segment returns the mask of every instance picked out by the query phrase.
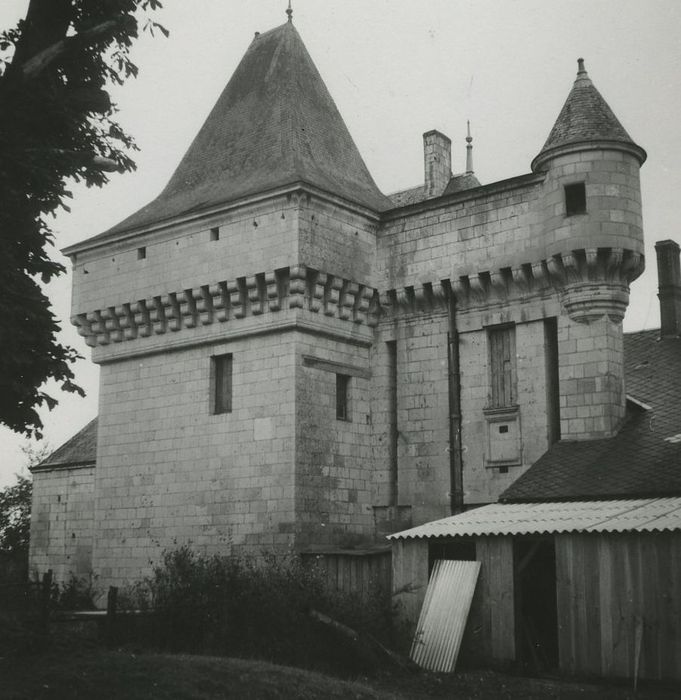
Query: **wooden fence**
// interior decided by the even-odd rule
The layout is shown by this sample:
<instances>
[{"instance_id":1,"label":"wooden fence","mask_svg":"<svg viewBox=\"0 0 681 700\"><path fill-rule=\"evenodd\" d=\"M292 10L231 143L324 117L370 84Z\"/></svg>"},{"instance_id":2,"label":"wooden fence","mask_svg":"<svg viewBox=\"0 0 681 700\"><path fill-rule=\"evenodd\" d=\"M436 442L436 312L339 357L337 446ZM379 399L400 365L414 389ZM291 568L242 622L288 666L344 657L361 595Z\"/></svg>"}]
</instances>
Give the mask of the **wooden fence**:
<instances>
[{"instance_id":1,"label":"wooden fence","mask_svg":"<svg viewBox=\"0 0 681 700\"><path fill-rule=\"evenodd\" d=\"M391 552L389 547L379 549L370 549L319 551L306 552L301 554L303 562L317 567L330 590L357 595L365 602L373 596L382 594L390 596L392 575L391 566Z\"/></svg>"},{"instance_id":2,"label":"wooden fence","mask_svg":"<svg viewBox=\"0 0 681 700\"><path fill-rule=\"evenodd\" d=\"M48 626L51 607L51 599L53 583L51 570L44 574L41 580L4 583L0 584L0 611L5 614L16 615L21 615L28 618L42 630L46 630Z\"/></svg>"}]
</instances>

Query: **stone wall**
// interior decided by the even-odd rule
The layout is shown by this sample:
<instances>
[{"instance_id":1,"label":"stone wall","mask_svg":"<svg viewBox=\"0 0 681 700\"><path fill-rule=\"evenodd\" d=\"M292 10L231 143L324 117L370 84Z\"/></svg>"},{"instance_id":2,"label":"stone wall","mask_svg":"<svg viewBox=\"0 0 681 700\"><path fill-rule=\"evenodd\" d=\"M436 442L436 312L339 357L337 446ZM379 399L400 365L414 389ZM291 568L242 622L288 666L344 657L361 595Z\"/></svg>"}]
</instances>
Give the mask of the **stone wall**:
<instances>
[{"instance_id":1,"label":"stone wall","mask_svg":"<svg viewBox=\"0 0 681 700\"><path fill-rule=\"evenodd\" d=\"M294 345L291 333L219 343L109 363L102 365L96 485L96 546L93 564L106 581L135 580L148 571L150 560L158 560L161 550L188 542L202 551L228 553L247 549L252 552L286 548L292 541L290 524L294 519L294 412L292 398L294 390ZM211 355L233 354L233 392L232 413L211 414Z\"/></svg>"},{"instance_id":2,"label":"stone wall","mask_svg":"<svg viewBox=\"0 0 681 700\"><path fill-rule=\"evenodd\" d=\"M396 327L397 359L398 505L410 505L414 525L449 515L450 470L449 463L449 421L447 337L448 321L447 314L440 310L414 318L406 318Z\"/></svg>"},{"instance_id":3,"label":"stone wall","mask_svg":"<svg viewBox=\"0 0 681 700\"><path fill-rule=\"evenodd\" d=\"M277 197L167 226L162 225L146 233L138 233L131 237L118 237L116 241L87 248L75 256L73 267L73 292L72 315L87 313L170 293L177 293L222 281L233 281L291 265L297 260L298 201L283 195ZM218 238L214 241L213 229L218 231ZM145 257L139 258L142 247Z\"/></svg>"},{"instance_id":4,"label":"stone wall","mask_svg":"<svg viewBox=\"0 0 681 700\"><path fill-rule=\"evenodd\" d=\"M370 407L371 372L368 347L298 332L296 347L296 438L295 481L298 546L323 545L350 545L362 539L370 539L373 533L373 468L371 442L372 418ZM349 377L347 396L347 419L338 419L336 412L336 378L338 374Z\"/></svg>"},{"instance_id":5,"label":"stone wall","mask_svg":"<svg viewBox=\"0 0 681 700\"><path fill-rule=\"evenodd\" d=\"M487 186L483 192L477 191L472 195L466 192L391 212L379 233L379 251L377 265L380 286L385 289L393 289L415 284L457 278L461 275L496 270L542 259L538 251L541 247L543 227L540 215L540 196L544 175L528 175Z\"/></svg>"},{"instance_id":6,"label":"stone wall","mask_svg":"<svg viewBox=\"0 0 681 700\"><path fill-rule=\"evenodd\" d=\"M62 583L69 580L71 576L87 576L93 571L92 552L94 533L94 489L95 467L89 466L46 471L35 470L33 474L33 493L31 517L31 533L29 567L29 575L33 577L52 568L55 581Z\"/></svg>"},{"instance_id":7,"label":"stone wall","mask_svg":"<svg viewBox=\"0 0 681 700\"><path fill-rule=\"evenodd\" d=\"M467 504L491 503L548 449L547 368L546 364L543 319L515 324L515 367L517 394L517 411L506 415L490 411L490 379L488 333L487 328L463 333L460 337L462 440L464 459L464 497ZM496 439L502 426L510 426L510 430L517 430L517 459L510 458L507 464L495 466L490 453L490 441Z\"/></svg>"},{"instance_id":8,"label":"stone wall","mask_svg":"<svg viewBox=\"0 0 681 700\"><path fill-rule=\"evenodd\" d=\"M622 325L605 315L588 323L573 323L565 315L559 324L561 428L562 438L568 440L610 437L619 429L625 413L625 403Z\"/></svg>"},{"instance_id":9,"label":"stone wall","mask_svg":"<svg viewBox=\"0 0 681 700\"><path fill-rule=\"evenodd\" d=\"M639 164L635 157L618 151L600 150L590 150L563 155L552 159L542 190L542 205L541 216L545 229L544 241L547 256L582 248L605 247L628 249L643 254L643 243ZM586 197L586 214L571 216L566 216L564 185L584 181Z\"/></svg>"},{"instance_id":10,"label":"stone wall","mask_svg":"<svg viewBox=\"0 0 681 700\"><path fill-rule=\"evenodd\" d=\"M327 274L352 280L358 283L376 286L374 268L374 263L376 252L376 234L378 218L375 214L337 202L330 198L313 195L300 195L299 202L298 225L298 263L323 272Z\"/></svg>"}]
</instances>

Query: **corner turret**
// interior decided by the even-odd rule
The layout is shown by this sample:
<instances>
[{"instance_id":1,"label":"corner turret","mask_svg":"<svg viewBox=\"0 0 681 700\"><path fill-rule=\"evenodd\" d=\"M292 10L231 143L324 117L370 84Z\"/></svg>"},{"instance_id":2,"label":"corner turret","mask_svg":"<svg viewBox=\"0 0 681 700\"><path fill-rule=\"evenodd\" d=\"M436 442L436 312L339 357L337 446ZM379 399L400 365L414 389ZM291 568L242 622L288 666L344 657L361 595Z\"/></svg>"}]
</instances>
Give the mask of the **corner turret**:
<instances>
[{"instance_id":1,"label":"corner turret","mask_svg":"<svg viewBox=\"0 0 681 700\"><path fill-rule=\"evenodd\" d=\"M561 290L561 304L564 312L559 322L559 343L569 355L561 364L560 381L565 407L561 414L563 439L585 439L610 436L616 432L624 416L625 402L623 375L622 321L629 301L629 286L644 270L644 255L639 170L646 157L645 151L633 141L591 81L580 57L576 80L544 146L532 162L532 171L546 173L542 196L540 237L549 267Z\"/></svg>"},{"instance_id":2,"label":"corner turret","mask_svg":"<svg viewBox=\"0 0 681 700\"><path fill-rule=\"evenodd\" d=\"M613 320L621 321L628 303L629 284L643 272L643 240L639 170L646 157L645 151L633 141L591 81L580 57L575 83L543 147L532 163L532 170L546 172L543 195L542 242L548 259L555 258L566 281L564 301L567 312L577 321L608 314Z\"/></svg>"}]
</instances>

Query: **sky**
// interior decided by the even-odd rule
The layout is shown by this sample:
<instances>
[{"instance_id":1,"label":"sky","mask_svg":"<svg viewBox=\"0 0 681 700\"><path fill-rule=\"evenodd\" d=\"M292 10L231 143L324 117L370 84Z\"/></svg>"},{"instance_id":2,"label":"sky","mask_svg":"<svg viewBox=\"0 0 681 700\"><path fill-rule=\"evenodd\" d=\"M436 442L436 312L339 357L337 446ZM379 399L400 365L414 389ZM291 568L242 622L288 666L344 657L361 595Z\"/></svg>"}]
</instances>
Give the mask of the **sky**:
<instances>
[{"instance_id":1,"label":"sky","mask_svg":"<svg viewBox=\"0 0 681 700\"><path fill-rule=\"evenodd\" d=\"M654 241L672 238L680 243L681 153L681 1L668 0L364 0L293 0L294 22L381 191L388 193L423 182L422 133L436 127L453 139L453 172L464 171L466 120L471 120L476 176L484 184L529 172L531 160L540 150L574 82L578 57L584 57L589 75L633 139L649 153L641 173L647 268L631 289L631 302L624 324L625 331L659 327ZM71 213L60 213L54 222L55 246L52 257L71 267L58 250L106 230L154 198L167 182L256 33L284 23L287 0L165 0L156 17L170 32L170 37L144 35L133 48L132 57L139 67L139 78L111 91L119 110L118 119L139 144L136 173L112 176L109 184L100 190L72 187ZM45 387L60 400L57 409L42 412L45 442L56 449L97 414L98 368L90 362L90 350L69 323L71 284L70 272L49 285L47 290L62 327L60 341L76 348L85 358L74 365L76 380L88 393L84 399ZM11 482L27 461L20 447L34 444L0 426L0 487ZM12 27L25 13L29 0L1 0L0 28Z\"/></svg>"}]
</instances>

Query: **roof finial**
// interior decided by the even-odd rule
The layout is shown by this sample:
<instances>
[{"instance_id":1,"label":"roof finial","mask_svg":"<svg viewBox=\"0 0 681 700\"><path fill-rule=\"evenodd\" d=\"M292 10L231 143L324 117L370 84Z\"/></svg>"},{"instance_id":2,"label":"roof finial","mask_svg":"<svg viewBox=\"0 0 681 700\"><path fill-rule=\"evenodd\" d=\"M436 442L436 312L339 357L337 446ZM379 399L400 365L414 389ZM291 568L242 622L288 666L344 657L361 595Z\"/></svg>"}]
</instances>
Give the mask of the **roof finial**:
<instances>
[{"instance_id":1,"label":"roof finial","mask_svg":"<svg viewBox=\"0 0 681 700\"><path fill-rule=\"evenodd\" d=\"M287 7L286 13L288 17L288 22L292 22L292 18L293 12L291 5L291 0L289 0L288 5L288 9Z\"/></svg>"},{"instance_id":2,"label":"roof finial","mask_svg":"<svg viewBox=\"0 0 681 700\"><path fill-rule=\"evenodd\" d=\"M578 75L585 75L587 72L585 68L584 62L584 58L578 58Z\"/></svg>"},{"instance_id":3,"label":"roof finial","mask_svg":"<svg viewBox=\"0 0 681 700\"><path fill-rule=\"evenodd\" d=\"M466 147L467 151L466 156L466 174L473 174L474 172L473 168L472 145L472 138L470 130L470 122L471 121L467 120L467 135L465 139L467 143Z\"/></svg>"}]
</instances>

